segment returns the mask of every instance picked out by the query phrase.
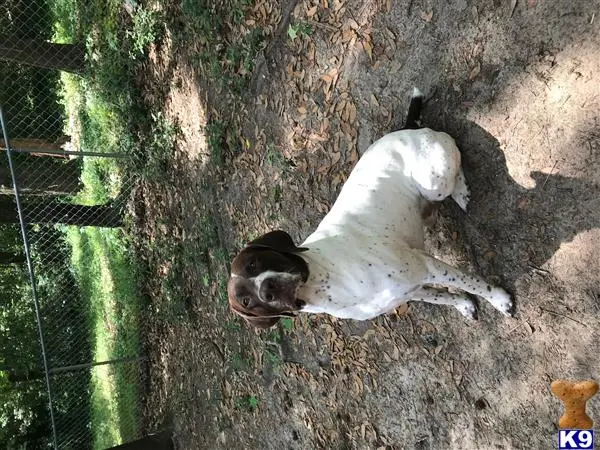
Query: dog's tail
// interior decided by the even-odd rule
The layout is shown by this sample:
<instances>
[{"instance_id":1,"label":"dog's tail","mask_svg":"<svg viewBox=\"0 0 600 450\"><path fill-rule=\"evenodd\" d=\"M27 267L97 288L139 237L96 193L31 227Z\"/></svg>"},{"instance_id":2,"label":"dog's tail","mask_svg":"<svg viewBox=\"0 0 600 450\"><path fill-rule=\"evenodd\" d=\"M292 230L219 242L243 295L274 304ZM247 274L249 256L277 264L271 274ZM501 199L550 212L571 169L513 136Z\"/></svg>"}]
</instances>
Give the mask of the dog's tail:
<instances>
[{"instance_id":1,"label":"dog's tail","mask_svg":"<svg viewBox=\"0 0 600 450\"><path fill-rule=\"evenodd\" d=\"M421 114L421 110L423 102L424 95L418 88L414 87L405 123L402 129L416 129L421 128L420 122Z\"/></svg>"}]
</instances>

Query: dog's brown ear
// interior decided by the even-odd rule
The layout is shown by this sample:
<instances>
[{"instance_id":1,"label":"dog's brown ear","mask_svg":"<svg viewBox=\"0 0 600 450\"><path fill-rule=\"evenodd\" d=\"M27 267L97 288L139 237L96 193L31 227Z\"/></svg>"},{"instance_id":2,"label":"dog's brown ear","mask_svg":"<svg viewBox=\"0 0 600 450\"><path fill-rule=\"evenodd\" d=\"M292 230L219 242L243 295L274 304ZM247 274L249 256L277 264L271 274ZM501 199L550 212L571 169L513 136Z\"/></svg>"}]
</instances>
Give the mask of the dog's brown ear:
<instances>
[{"instance_id":1,"label":"dog's brown ear","mask_svg":"<svg viewBox=\"0 0 600 450\"><path fill-rule=\"evenodd\" d=\"M275 325L276 325L280 318L278 317L243 317L247 322L254 327L263 329L270 328Z\"/></svg>"},{"instance_id":2,"label":"dog's brown ear","mask_svg":"<svg viewBox=\"0 0 600 450\"><path fill-rule=\"evenodd\" d=\"M277 230L268 233L248 243L246 247L259 247L268 248L281 253L291 253L289 254L299 253L309 249L305 248L297 247L289 234L281 230Z\"/></svg>"}]
</instances>

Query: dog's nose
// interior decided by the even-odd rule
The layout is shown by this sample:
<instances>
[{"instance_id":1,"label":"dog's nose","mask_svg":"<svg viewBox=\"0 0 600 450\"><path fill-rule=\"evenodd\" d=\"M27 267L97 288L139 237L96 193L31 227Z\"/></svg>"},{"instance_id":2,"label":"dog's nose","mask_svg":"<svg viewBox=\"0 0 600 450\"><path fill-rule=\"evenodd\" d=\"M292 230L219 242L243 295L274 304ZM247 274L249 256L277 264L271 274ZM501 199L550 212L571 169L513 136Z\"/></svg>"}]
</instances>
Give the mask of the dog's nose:
<instances>
[{"instance_id":1,"label":"dog's nose","mask_svg":"<svg viewBox=\"0 0 600 450\"><path fill-rule=\"evenodd\" d=\"M275 296L274 292L276 288L275 284L272 280L268 279L265 279L261 285L260 290L261 297L265 299L268 302L275 300Z\"/></svg>"}]
</instances>

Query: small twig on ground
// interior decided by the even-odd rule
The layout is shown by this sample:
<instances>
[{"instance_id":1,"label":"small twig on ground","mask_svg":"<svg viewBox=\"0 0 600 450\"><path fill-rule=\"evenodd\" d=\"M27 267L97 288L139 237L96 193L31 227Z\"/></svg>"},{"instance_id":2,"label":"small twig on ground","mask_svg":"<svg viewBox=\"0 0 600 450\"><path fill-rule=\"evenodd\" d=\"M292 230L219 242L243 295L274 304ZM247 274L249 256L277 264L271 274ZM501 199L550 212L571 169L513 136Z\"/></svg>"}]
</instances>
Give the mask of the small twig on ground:
<instances>
[{"instance_id":1,"label":"small twig on ground","mask_svg":"<svg viewBox=\"0 0 600 450\"><path fill-rule=\"evenodd\" d=\"M333 32L339 31L337 30L339 29L331 25L312 20L308 19L303 21L309 25L324 29Z\"/></svg>"},{"instance_id":2,"label":"small twig on ground","mask_svg":"<svg viewBox=\"0 0 600 450\"><path fill-rule=\"evenodd\" d=\"M284 356L282 347L280 343L273 341L265 341L265 344L273 346L277 349L280 357L283 361L283 356Z\"/></svg>"},{"instance_id":3,"label":"small twig on ground","mask_svg":"<svg viewBox=\"0 0 600 450\"><path fill-rule=\"evenodd\" d=\"M545 276L550 275L550 271L538 267L530 263L529 262L528 266L532 271Z\"/></svg>"},{"instance_id":4,"label":"small twig on ground","mask_svg":"<svg viewBox=\"0 0 600 450\"><path fill-rule=\"evenodd\" d=\"M570 320L584 326L584 327L588 327L588 325L578 320L563 314L550 310L540 307L540 311L541 310L548 313L553 315L562 317Z\"/></svg>"},{"instance_id":5,"label":"small twig on ground","mask_svg":"<svg viewBox=\"0 0 600 450\"><path fill-rule=\"evenodd\" d=\"M509 335L513 333L513 332L522 326L522 325L520 322L518 325L514 327L505 334Z\"/></svg>"},{"instance_id":6,"label":"small twig on ground","mask_svg":"<svg viewBox=\"0 0 600 450\"><path fill-rule=\"evenodd\" d=\"M510 6L510 17L512 18L513 15L515 11L518 1L516 0L512 0L512 2Z\"/></svg>"},{"instance_id":7,"label":"small twig on ground","mask_svg":"<svg viewBox=\"0 0 600 450\"><path fill-rule=\"evenodd\" d=\"M556 160L550 171L547 175L543 183L541 188L543 189L545 186L549 178L556 167L558 160Z\"/></svg>"},{"instance_id":8,"label":"small twig on ground","mask_svg":"<svg viewBox=\"0 0 600 450\"><path fill-rule=\"evenodd\" d=\"M213 346L223 361L226 361L225 355L224 353L216 342L207 339L208 342L213 345Z\"/></svg>"},{"instance_id":9,"label":"small twig on ground","mask_svg":"<svg viewBox=\"0 0 600 450\"><path fill-rule=\"evenodd\" d=\"M409 322L411 327L411 331L414 336L415 333L415 329L414 324L410 315L406 315L405 317Z\"/></svg>"}]
</instances>

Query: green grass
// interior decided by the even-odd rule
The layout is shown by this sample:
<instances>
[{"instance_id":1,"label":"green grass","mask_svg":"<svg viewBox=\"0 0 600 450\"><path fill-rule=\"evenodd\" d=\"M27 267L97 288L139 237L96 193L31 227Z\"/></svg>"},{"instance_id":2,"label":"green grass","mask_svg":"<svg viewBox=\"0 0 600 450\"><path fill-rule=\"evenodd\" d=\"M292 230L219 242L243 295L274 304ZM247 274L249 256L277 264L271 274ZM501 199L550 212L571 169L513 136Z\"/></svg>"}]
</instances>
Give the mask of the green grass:
<instances>
[{"instance_id":1,"label":"green grass","mask_svg":"<svg viewBox=\"0 0 600 450\"><path fill-rule=\"evenodd\" d=\"M312 30L311 26L305 23L299 23L292 25L291 23L288 27L287 34L290 40L294 41L299 35L307 36L312 34Z\"/></svg>"},{"instance_id":2,"label":"green grass","mask_svg":"<svg viewBox=\"0 0 600 450\"><path fill-rule=\"evenodd\" d=\"M259 402L257 397L253 395L249 395L245 396L240 396L236 398L236 405L238 409L243 410L250 411L254 411L259 406Z\"/></svg>"},{"instance_id":3,"label":"green grass","mask_svg":"<svg viewBox=\"0 0 600 450\"><path fill-rule=\"evenodd\" d=\"M128 241L122 229L68 226L62 228L72 249L71 265L77 279L82 296L89 306L88 316L94 362L138 355L140 351L139 332L140 298L138 290L136 264L130 257ZM90 389L90 412L93 449L103 449L138 437L140 388L135 381L137 377L132 363L97 366L92 371ZM109 151L121 151L119 142L129 131L124 127L96 96L96 92L86 92L82 83L68 89L68 75L65 99L70 99L70 105L79 107L80 116L85 114L86 126L82 127L82 143L92 149L103 148ZM82 176L83 188L73 200L79 204L90 205L105 204L116 200L130 179L122 159L89 157L83 159ZM77 104L78 99L85 99L85 104Z\"/></svg>"},{"instance_id":4,"label":"green grass","mask_svg":"<svg viewBox=\"0 0 600 450\"><path fill-rule=\"evenodd\" d=\"M249 82L257 54L264 47L265 37L263 31L260 27L255 27L229 41L224 41L222 36L227 34L228 29L242 23L245 17L247 9L253 2L249 0L230 0L221 4L204 0L182 0L182 11L186 21L186 31L183 36L184 39L193 39L201 44L202 50L197 56L197 64L204 69L204 73L220 88L229 90L238 95L243 93Z\"/></svg>"},{"instance_id":5,"label":"green grass","mask_svg":"<svg viewBox=\"0 0 600 450\"><path fill-rule=\"evenodd\" d=\"M122 0L51 0L54 16L54 41L59 42L85 41L88 55L85 75L81 77L63 73L61 77L60 98L71 126L70 132L82 151L125 154L130 159L84 157L81 179L84 187L73 200L78 204L91 205L120 202L120 195L126 194L133 170L159 179L171 154L175 130L160 114L153 115L140 104L140 96L133 82L136 67L144 57L149 44L161 37L163 20L157 12L138 5L130 22L124 20ZM117 229L69 226L62 229L72 249L71 265L82 296L89 308L88 315L93 361L102 361L139 355L140 351L139 320L141 300L138 289L137 265L129 253L130 245L123 230ZM106 448L138 437L140 393L135 363L122 363L95 367L92 371L90 385L90 411L93 448Z\"/></svg>"},{"instance_id":6,"label":"green grass","mask_svg":"<svg viewBox=\"0 0 600 450\"><path fill-rule=\"evenodd\" d=\"M147 53L148 45L162 37L168 19L139 1L132 18L126 18L121 0L50 0L55 17L53 40L57 42L86 42L87 65L84 77L61 73L60 96L74 141L82 151L126 154L130 159L84 158L82 172L83 189L73 200L78 204L93 205L119 202L126 191L132 174L157 182L168 182L168 172L178 129L156 110L151 110L141 103L142 98L133 81L136 70ZM71 266L89 308L88 319L90 324L93 360L100 361L135 355L140 352L139 322L140 308L136 264L129 253L127 237L121 229L61 227L72 250ZM222 39L230 25L242 23L251 0L230 0L223 11L215 11L216 3L205 0L182 0L186 28L185 39L196 39L204 47L198 59L218 85L236 94L242 93L248 84L256 56L263 46L265 38L260 28L251 29L229 41ZM137 436L138 410L141 386L136 384L127 364L97 367L93 370L90 387L91 405L91 428L94 448L110 447ZM225 250L213 247L217 239L215 225L208 216L201 227L203 234L199 248L194 249L195 256L210 255L203 263L208 269L202 281L205 288L215 281L215 273L227 258ZM212 119L206 129L211 151L211 162L218 165L224 161L225 153L237 146L233 123ZM178 320L189 313L177 270L172 270L173 275L163 282L163 294L171 307L164 315ZM256 397L248 396L244 401L245 408L252 410L259 406ZM226 303L226 281L219 276L219 297ZM167 245L161 251L177 255L181 253ZM240 327L234 322L225 326ZM244 366L241 358L235 365Z\"/></svg>"},{"instance_id":7,"label":"green grass","mask_svg":"<svg viewBox=\"0 0 600 450\"><path fill-rule=\"evenodd\" d=\"M70 226L63 229L73 250L71 262L83 297L88 301L92 348L94 361L104 361L118 358L138 355L140 351L139 334L139 323L140 305L135 267L128 255L127 242L121 230L89 227L80 228ZM91 386L91 419L94 448L105 448L137 436L138 409L140 394L131 363L95 367L92 373Z\"/></svg>"}]
</instances>

